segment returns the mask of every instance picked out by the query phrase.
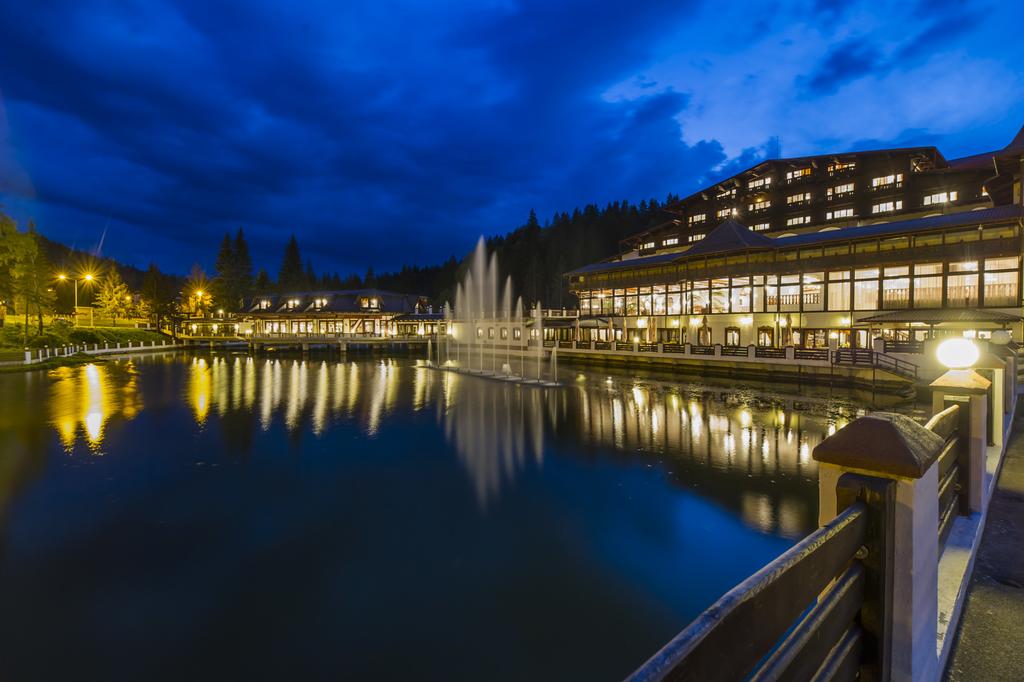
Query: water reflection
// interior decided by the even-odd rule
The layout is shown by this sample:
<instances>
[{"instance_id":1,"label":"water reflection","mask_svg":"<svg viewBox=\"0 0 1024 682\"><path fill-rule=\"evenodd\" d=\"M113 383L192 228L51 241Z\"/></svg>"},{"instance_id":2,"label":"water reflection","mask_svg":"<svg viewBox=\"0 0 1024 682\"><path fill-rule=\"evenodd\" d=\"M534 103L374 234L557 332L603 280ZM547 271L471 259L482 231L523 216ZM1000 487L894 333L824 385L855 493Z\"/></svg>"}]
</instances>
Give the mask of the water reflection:
<instances>
[{"instance_id":1,"label":"water reflection","mask_svg":"<svg viewBox=\"0 0 1024 682\"><path fill-rule=\"evenodd\" d=\"M131 420L143 408L137 385L137 371L132 363L111 365L105 363L59 368L51 372L52 385L50 398L48 402L51 423L55 426L65 451L72 453L80 435L93 454L101 454L106 425L113 416Z\"/></svg>"}]
</instances>

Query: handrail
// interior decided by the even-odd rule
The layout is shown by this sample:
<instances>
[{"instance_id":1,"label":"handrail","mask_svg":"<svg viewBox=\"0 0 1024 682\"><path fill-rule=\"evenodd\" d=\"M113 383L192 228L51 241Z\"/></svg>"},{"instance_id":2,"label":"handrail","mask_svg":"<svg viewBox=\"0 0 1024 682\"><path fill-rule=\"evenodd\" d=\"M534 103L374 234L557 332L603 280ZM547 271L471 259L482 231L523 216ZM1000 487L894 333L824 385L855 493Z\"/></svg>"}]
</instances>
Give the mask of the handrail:
<instances>
[{"instance_id":1,"label":"handrail","mask_svg":"<svg viewBox=\"0 0 1024 682\"><path fill-rule=\"evenodd\" d=\"M868 504L856 500L825 526L810 535L724 595L629 677L629 682L644 682L667 679L678 680L741 679L748 677L774 679L780 673L808 667L812 672L830 664L846 633L861 636L856 617L864 601L863 568L857 560L868 536Z\"/></svg>"}]
</instances>

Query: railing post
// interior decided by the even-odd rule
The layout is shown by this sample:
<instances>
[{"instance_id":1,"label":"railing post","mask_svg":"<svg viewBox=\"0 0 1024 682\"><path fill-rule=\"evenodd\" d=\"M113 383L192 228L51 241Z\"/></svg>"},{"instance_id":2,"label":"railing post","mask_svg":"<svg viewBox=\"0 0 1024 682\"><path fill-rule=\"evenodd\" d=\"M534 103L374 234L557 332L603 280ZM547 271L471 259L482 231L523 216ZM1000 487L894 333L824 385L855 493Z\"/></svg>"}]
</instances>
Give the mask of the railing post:
<instances>
[{"instance_id":1,"label":"railing post","mask_svg":"<svg viewBox=\"0 0 1024 682\"><path fill-rule=\"evenodd\" d=\"M903 681L936 679L939 675L937 651L938 605L939 512L937 460L945 445L945 439L904 415L878 412L859 418L820 443L812 454L819 463L819 524L830 522L851 497L849 474L887 481L892 487L891 545L893 549L891 565L891 600L863 621L877 617L877 632L883 633L879 658L883 666L877 678Z\"/></svg>"},{"instance_id":2,"label":"railing post","mask_svg":"<svg viewBox=\"0 0 1024 682\"><path fill-rule=\"evenodd\" d=\"M988 437L988 416L987 391L992 383L973 370L950 370L931 383L933 413L938 413L947 406L947 401L961 403L961 410L966 410L969 416L965 420L968 429L960 436L966 440L967 466L962 472L966 478L962 484L967 493L968 508L972 512L980 512L984 507L984 484Z\"/></svg>"},{"instance_id":3,"label":"railing post","mask_svg":"<svg viewBox=\"0 0 1024 682\"><path fill-rule=\"evenodd\" d=\"M789 361L795 361L795 347L790 345L785 347L785 359Z\"/></svg>"},{"instance_id":4,"label":"railing post","mask_svg":"<svg viewBox=\"0 0 1024 682\"><path fill-rule=\"evenodd\" d=\"M715 344L714 345L714 356L717 357L721 357L722 353L722 345L717 343Z\"/></svg>"},{"instance_id":5,"label":"railing post","mask_svg":"<svg viewBox=\"0 0 1024 682\"><path fill-rule=\"evenodd\" d=\"M685 343L684 346L684 354L687 355L692 355L691 351L692 345L691 343Z\"/></svg>"},{"instance_id":6,"label":"railing post","mask_svg":"<svg viewBox=\"0 0 1024 682\"><path fill-rule=\"evenodd\" d=\"M756 359L756 346L753 344L748 344L747 349L747 359Z\"/></svg>"},{"instance_id":7,"label":"railing post","mask_svg":"<svg viewBox=\"0 0 1024 682\"><path fill-rule=\"evenodd\" d=\"M25 364L31 364L32 360L32 354L31 350L25 349L24 354L24 358Z\"/></svg>"}]
</instances>

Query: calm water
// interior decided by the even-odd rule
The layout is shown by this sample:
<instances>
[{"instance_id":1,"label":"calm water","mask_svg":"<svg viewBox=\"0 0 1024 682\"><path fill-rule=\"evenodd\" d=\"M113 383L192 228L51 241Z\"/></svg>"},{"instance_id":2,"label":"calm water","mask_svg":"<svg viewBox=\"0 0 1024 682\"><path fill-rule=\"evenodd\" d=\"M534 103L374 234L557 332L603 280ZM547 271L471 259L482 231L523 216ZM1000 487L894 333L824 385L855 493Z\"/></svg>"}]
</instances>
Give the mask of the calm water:
<instances>
[{"instance_id":1,"label":"calm water","mask_svg":"<svg viewBox=\"0 0 1024 682\"><path fill-rule=\"evenodd\" d=\"M564 389L524 388L417 367L413 360L252 359L244 355L172 355L140 357L47 372L0 375L0 678L7 680L72 679L621 679L721 594L815 527L817 472L809 451L828 433L857 415L856 402L841 394L813 393L792 397L599 373L571 374Z\"/></svg>"}]
</instances>

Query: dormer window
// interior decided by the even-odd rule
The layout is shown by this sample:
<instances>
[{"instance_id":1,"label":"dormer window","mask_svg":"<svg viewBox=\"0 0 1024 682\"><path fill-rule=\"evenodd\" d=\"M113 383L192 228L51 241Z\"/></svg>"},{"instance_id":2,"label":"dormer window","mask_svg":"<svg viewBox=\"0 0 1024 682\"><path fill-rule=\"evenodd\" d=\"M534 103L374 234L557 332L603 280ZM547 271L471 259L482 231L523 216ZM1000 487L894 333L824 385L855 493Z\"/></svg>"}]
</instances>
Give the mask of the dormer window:
<instances>
[{"instance_id":1,"label":"dormer window","mask_svg":"<svg viewBox=\"0 0 1024 682\"><path fill-rule=\"evenodd\" d=\"M364 297L360 299L360 307L364 309L375 309L379 308L379 300L375 297Z\"/></svg>"},{"instance_id":2,"label":"dormer window","mask_svg":"<svg viewBox=\"0 0 1024 682\"><path fill-rule=\"evenodd\" d=\"M299 299L290 299L287 303L287 308L291 310L297 308L300 302Z\"/></svg>"},{"instance_id":3,"label":"dormer window","mask_svg":"<svg viewBox=\"0 0 1024 682\"><path fill-rule=\"evenodd\" d=\"M269 309L271 305L271 301L268 299L263 299L258 302L257 309L264 310Z\"/></svg>"},{"instance_id":4,"label":"dormer window","mask_svg":"<svg viewBox=\"0 0 1024 682\"><path fill-rule=\"evenodd\" d=\"M326 307L327 303L327 298L322 297L314 299L314 308L319 309Z\"/></svg>"}]
</instances>

